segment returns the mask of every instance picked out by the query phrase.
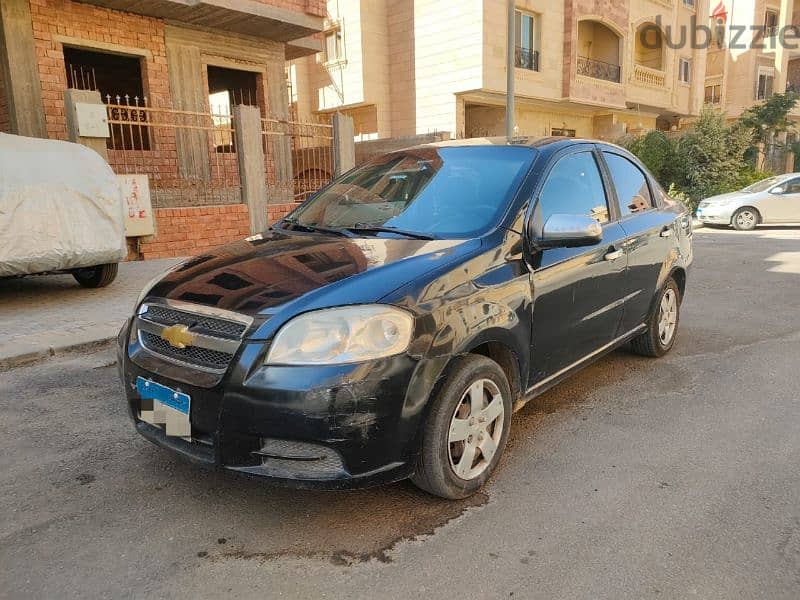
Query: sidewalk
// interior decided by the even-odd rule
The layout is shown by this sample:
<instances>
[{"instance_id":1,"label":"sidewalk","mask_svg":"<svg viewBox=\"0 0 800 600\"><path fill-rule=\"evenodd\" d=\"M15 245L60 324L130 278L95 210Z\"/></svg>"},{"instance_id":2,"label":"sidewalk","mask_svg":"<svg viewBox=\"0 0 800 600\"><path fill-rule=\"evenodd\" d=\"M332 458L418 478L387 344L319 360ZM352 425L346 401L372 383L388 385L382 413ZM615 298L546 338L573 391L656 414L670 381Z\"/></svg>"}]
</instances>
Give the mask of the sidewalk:
<instances>
[{"instance_id":1,"label":"sidewalk","mask_svg":"<svg viewBox=\"0 0 800 600\"><path fill-rule=\"evenodd\" d=\"M143 286L152 278L181 259L165 259L122 263L116 280L108 287L94 290L81 288L71 275L39 276L0 281L0 371L56 354L103 344L115 337L125 319L132 314L134 303Z\"/></svg>"}]
</instances>

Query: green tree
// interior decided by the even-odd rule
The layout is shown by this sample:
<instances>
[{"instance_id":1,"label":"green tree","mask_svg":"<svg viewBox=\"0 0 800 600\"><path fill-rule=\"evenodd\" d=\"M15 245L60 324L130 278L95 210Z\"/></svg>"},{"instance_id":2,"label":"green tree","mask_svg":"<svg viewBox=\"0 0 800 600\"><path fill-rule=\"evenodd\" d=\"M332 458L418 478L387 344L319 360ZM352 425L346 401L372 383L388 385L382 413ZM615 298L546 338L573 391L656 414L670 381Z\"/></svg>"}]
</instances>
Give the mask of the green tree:
<instances>
[{"instance_id":1,"label":"green tree","mask_svg":"<svg viewBox=\"0 0 800 600\"><path fill-rule=\"evenodd\" d=\"M623 146L639 158L648 168L662 185L668 189L670 185L675 182L676 178L680 178L680 174L676 167L677 151L674 143L663 131L653 130L644 135L626 139L622 142Z\"/></svg>"},{"instance_id":2,"label":"green tree","mask_svg":"<svg viewBox=\"0 0 800 600\"><path fill-rule=\"evenodd\" d=\"M787 91L786 93L773 95L762 103L752 106L741 115L738 121L740 126L751 131L752 140L753 144L763 143L769 140L772 135L794 129L794 124L788 117L789 112L795 107L800 97L800 93L793 91Z\"/></svg>"},{"instance_id":3,"label":"green tree","mask_svg":"<svg viewBox=\"0 0 800 600\"><path fill-rule=\"evenodd\" d=\"M691 129L677 141L677 161L681 168L680 181L676 181L677 187L685 192L694 205L704 198L738 189L741 173L748 169L744 155L751 142L752 131L737 122L731 126L727 126L723 115L705 107Z\"/></svg>"}]
</instances>

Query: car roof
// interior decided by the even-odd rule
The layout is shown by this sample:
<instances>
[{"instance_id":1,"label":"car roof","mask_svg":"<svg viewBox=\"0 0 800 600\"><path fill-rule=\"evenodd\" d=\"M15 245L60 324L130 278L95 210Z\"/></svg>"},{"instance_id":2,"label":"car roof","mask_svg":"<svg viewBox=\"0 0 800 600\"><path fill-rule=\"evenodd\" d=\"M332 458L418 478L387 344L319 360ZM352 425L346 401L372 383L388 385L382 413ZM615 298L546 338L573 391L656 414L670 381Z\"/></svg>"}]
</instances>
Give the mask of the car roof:
<instances>
[{"instance_id":1,"label":"car roof","mask_svg":"<svg viewBox=\"0 0 800 600\"><path fill-rule=\"evenodd\" d=\"M569 138L561 136L517 136L510 138L502 136L482 137L449 140L418 145L412 149L428 148L464 147L471 146L526 146L542 151L554 152L562 148L584 144L596 144L625 150L607 141L578 138Z\"/></svg>"}]
</instances>

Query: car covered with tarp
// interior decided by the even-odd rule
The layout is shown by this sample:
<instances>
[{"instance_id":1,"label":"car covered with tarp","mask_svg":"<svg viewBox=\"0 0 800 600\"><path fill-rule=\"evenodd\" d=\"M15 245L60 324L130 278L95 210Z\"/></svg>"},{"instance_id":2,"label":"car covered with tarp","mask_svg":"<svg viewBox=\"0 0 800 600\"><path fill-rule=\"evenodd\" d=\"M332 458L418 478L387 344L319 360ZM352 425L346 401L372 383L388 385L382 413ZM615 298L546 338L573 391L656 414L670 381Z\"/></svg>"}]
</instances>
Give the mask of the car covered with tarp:
<instances>
[{"instance_id":1,"label":"car covered with tarp","mask_svg":"<svg viewBox=\"0 0 800 600\"><path fill-rule=\"evenodd\" d=\"M0 278L37 274L70 273L84 287L102 287L114 281L120 261L126 257L125 225L122 192L118 179L104 159L89 147L67 142L32 138L0 133Z\"/></svg>"}]
</instances>

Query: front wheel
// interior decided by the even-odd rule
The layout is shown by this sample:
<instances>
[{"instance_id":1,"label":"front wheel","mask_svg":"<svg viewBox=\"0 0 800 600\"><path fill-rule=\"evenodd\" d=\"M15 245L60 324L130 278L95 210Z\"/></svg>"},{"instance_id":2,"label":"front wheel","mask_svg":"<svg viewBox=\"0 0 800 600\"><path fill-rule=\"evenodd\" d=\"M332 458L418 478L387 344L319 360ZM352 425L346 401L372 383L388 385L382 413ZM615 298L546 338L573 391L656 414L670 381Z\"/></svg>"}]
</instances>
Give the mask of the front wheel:
<instances>
[{"instance_id":1,"label":"front wheel","mask_svg":"<svg viewBox=\"0 0 800 600\"><path fill-rule=\"evenodd\" d=\"M760 220L760 215L755 209L748 207L737 209L732 218L732 225L736 230L745 231L751 231L756 228Z\"/></svg>"},{"instance_id":2,"label":"front wheel","mask_svg":"<svg viewBox=\"0 0 800 600\"><path fill-rule=\"evenodd\" d=\"M510 386L504 373L497 363L483 356L467 355L457 359L434 399L432 408L425 425L421 451L412 480L417 486L435 495L448 499L466 498L480 489L487 480L497 464L506 445L512 410Z\"/></svg>"},{"instance_id":3,"label":"front wheel","mask_svg":"<svg viewBox=\"0 0 800 600\"><path fill-rule=\"evenodd\" d=\"M681 298L680 291L674 279L670 278L663 287L648 319L646 331L631 341L631 347L634 352L641 355L651 357L660 357L666 354L674 344L679 322Z\"/></svg>"},{"instance_id":4,"label":"front wheel","mask_svg":"<svg viewBox=\"0 0 800 600\"><path fill-rule=\"evenodd\" d=\"M117 275L118 271L118 265L116 262L92 267L78 269L72 272L73 276L80 285L87 288L99 288L107 286L113 282Z\"/></svg>"}]
</instances>

